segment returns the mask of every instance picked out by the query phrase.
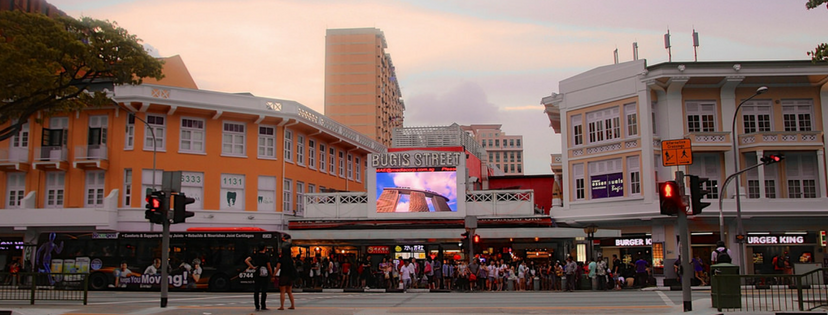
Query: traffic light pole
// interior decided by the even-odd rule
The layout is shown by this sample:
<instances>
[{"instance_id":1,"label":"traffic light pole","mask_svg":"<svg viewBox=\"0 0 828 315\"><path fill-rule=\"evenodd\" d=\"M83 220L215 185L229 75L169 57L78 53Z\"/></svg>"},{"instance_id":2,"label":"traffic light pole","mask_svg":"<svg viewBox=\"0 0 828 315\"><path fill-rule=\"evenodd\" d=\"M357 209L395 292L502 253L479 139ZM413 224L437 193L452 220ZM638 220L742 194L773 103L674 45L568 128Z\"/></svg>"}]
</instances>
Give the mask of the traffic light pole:
<instances>
[{"instance_id":1,"label":"traffic light pole","mask_svg":"<svg viewBox=\"0 0 828 315\"><path fill-rule=\"evenodd\" d=\"M168 300L169 278L169 254L170 230L169 209L165 210L162 225L163 228L162 233L162 237L161 258L162 262L161 281L159 282L161 286L160 307L165 308L167 305ZM169 208L170 200L170 190L165 191L165 196L167 208Z\"/></svg>"},{"instance_id":2,"label":"traffic light pole","mask_svg":"<svg viewBox=\"0 0 828 315\"><path fill-rule=\"evenodd\" d=\"M693 277L692 270L692 266L689 265L689 253L690 243L687 219L687 208L677 211L677 220L679 232L680 256L683 271L682 278L682 290L683 308L685 312L692 311L691 282ZM680 171L675 172L675 180L679 186L679 190L683 196L685 191L684 174L681 170Z\"/></svg>"}]
</instances>

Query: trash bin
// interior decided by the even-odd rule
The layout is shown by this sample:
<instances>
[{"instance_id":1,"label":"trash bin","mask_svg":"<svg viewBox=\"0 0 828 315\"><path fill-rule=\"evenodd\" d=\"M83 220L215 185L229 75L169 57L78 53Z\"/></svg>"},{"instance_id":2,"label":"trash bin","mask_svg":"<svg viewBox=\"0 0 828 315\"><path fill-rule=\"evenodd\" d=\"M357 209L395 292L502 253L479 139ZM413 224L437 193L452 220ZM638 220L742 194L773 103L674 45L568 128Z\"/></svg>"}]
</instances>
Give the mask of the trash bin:
<instances>
[{"instance_id":1,"label":"trash bin","mask_svg":"<svg viewBox=\"0 0 828 315\"><path fill-rule=\"evenodd\" d=\"M509 278L507 282L507 290L510 291L515 291L515 280L511 278Z\"/></svg>"},{"instance_id":2,"label":"trash bin","mask_svg":"<svg viewBox=\"0 0 828 315\"><path fill-rule=\"evenodd\" d=\"M739 266L728 263L713 264L710 269L713 276L711 282L711 296L712 306L718 310L732 308L741 308L741 278L733 276L718 276L721 275L739 275Z\"/></svg>"},{"instance_id":3,"label":"trash bin","mask_svg":"<svg viewBox=\"0 0 828 315\"><path fill-rule=\"evenodd\" d=\"M533 284L534 282L534 291L540 291L541 282L539 277L534 277Z\"/></svg>"}]
</instances>

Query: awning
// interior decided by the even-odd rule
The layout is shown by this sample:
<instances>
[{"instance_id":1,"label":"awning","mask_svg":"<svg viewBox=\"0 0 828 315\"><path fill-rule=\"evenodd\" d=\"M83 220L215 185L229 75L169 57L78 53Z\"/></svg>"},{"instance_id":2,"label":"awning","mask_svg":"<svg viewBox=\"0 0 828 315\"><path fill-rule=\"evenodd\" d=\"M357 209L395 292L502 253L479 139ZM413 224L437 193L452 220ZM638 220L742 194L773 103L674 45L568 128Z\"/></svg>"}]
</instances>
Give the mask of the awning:
<instances>
[{"instance_id":1,"label":"awning","mask_svg":"<svg viewBox=\"0 0 828 315\"><path fill-rule=\"evenodd\" d=\"M429 239L459 239L466 229L460 228L446 228L444 229L375 229L353 230L305 230L287 231L294 240L311 241L315 240L324 241L349 240L388 240ZM587 237L582 228L537 227L539 228L478 228L475 233L486 239L531 238L566 238ZM594 234L594 238L611 237L621 237L621 230L604 230L600 229Z\"/></svg>"}]
</instances>

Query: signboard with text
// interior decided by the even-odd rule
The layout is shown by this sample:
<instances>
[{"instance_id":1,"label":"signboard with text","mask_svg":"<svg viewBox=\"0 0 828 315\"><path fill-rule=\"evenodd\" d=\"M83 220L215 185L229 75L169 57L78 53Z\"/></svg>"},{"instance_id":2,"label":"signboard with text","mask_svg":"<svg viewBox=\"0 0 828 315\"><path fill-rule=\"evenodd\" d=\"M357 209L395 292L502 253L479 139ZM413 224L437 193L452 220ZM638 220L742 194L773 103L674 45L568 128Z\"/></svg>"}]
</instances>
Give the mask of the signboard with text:
<instances>
[{"instance_id":1,"label":"signboard with text","mask_svg":"<svg viewBox=\"0 0 828 315\"><path fill-rule=\"evenodd\" d=\"M693 164L692 153L692 147L690 139L679 139L675 140L665 140L661 142L662 158L663 166L689 165Z\"/></svg>"},{"instance_id":2,"label":"signboard with text","mask_svg":"<svg viewBox=\"0 0 828 315\"><path fill-rule=\"evenodd\" d=\"M591 193L592 199L608 198L613 197L623 197L624 193L623 188L624 184L623 177L623 173L614 173L612 174L598 175L590 177Z\"/></svg>"}]
</instances>

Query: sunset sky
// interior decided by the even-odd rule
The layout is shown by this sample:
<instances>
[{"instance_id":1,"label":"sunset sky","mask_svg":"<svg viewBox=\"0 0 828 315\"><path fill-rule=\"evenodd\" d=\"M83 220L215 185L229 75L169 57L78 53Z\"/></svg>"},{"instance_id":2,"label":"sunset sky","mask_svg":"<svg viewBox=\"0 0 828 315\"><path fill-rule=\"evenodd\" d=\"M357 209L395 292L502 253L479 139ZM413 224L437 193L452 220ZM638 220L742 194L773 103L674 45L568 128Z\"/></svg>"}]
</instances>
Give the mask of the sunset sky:
<instances>
[{"instance_id":1,"label":"sunset sky","mask_svg":"<svg viewBox=\"0 0 828 315\"><path fill-rule=\"evenodd\" d=\"M639 58L651 65L668 61L662 36L670 29L673 61L693 62L692 30L700 33L699 61L804 60L817 43L828 42L828 10L824 7L806 11L805 0L660 1L652 0L635 1L471 0L373 0L351 1L315 0L244 0L224 1L202 0L51 0L47 1L75 18L83 16L114 21L140 38L160 56L181 55L200 89L227 92L249 92L258 96L295 100L324 114L324 62L326 29L374 27L384 31L406 105L405 126L433 126L457 124L502 124L504 133L524 136L526 174L550 174L550 154L561 152L560 137L554 134L540 104L541 98L559 90L557 82L590 69L613 63L613 50L618 49L620 62L632 60L632 42L638 42Z\"/></svg>"}]
</instances>

